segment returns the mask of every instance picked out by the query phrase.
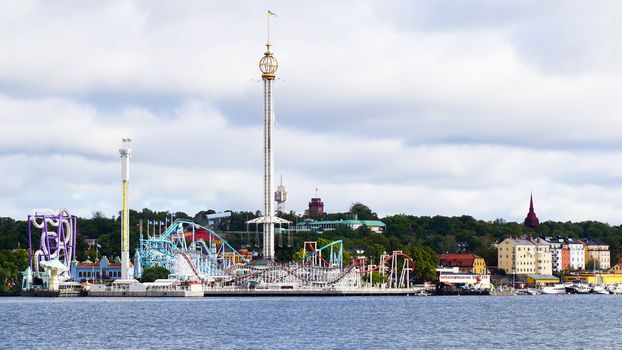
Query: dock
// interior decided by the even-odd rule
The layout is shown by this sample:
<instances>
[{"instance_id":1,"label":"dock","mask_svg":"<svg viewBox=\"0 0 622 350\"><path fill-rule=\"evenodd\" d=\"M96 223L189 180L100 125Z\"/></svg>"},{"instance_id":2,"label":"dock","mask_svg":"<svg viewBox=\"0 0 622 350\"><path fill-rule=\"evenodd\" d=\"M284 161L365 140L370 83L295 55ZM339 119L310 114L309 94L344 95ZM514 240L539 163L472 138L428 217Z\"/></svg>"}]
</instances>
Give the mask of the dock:
<instances>
[{"instance_id":1,"label":"dock","mask_svg":"<svg viewBox=\"0 0 622 350\"><path fill-rule=\"evenodd\" d=\"M286 296L293 297L316 296L417 296L428 295L425 290L418 288L359 288L337 289L306 288L296 289L258 289L236 288L204 288L203 292L205 297L271 297Z\"/></svg>"},{"instance_id":2,"label":"dock","mask_svg":"<svg viewBox=\"0 0 622 350\"><path fill-rule=\"evenodd\" d=\"M97 297L203 297L203 289L202 285L197 283L193 284L182 284L178 281L174 279L162 279L149 283L139 283L137 280L118 280L110 284L98 284L91 286L88 292L88 296Z\"/></svg>"}]
</instances>

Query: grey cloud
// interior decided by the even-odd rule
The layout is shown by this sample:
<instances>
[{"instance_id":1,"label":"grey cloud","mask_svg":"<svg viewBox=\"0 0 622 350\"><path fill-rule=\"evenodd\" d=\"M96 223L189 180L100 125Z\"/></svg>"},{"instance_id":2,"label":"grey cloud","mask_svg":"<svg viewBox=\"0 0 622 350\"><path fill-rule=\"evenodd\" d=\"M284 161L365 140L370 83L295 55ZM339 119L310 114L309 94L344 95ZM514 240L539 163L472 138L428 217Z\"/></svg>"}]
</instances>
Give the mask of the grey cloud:
<instances>
[{"instance_id":1,"label":"grey cloud","mask_svg":"<svg viewBox=\"0 0 622 350\"><path fill-rule=\"evenodd\" d=\"M525 211L526 193L533 187L538 199L538 214L549 219L599 219L618 223L621 168L617 166L620 155L619 48L617 24L612 21L618 5L609 1L581 12L582 4L564 2L505 4L497 2L282 2L272 4L280 16L273 24L273 48L281 64L276 92L277 134L277 173L283 174L291 198L287 206L301 212L317 186L330 211L345 211L353 201L363 201L381 214L404 212L420 215L471 215L487 219L501 217L520 221ZM110 215L117 212L118 144L121 137L134 137L132 206L193 212L206 208L255 210L261 207L261 88L256 64L264 49L265 4L238 2L221 3L149 1L90 3L45 3L25 1L6 5L0 18L5 28L0 33L0 119L0 159L12 167L0 173L8 188L0 191L0 214L20 217L36 206L66 206L83 215L99 209Z\"/></svg>"}]
</instances>

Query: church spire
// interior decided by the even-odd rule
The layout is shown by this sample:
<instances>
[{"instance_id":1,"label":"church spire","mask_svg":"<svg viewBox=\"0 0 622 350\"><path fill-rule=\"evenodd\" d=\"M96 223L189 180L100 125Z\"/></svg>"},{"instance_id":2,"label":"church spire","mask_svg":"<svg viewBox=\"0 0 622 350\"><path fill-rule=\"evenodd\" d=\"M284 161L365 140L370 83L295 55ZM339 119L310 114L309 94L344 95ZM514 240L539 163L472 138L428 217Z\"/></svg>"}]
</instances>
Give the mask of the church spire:
<instances>
[{"instance_id":1,"label":"church spire","mask_svg":"<svg viewBox=\"0 0 622 350\"><path fill-rule=\"evenodd\" d=\"M529 211L526 218L525 217L524 225L529 228L530 228L535 231L538 229L539 223L539 219L538 219L534 210L533 199L533 193L531 193L530 198L530 204Z\"/></svg>"}]
</instances>

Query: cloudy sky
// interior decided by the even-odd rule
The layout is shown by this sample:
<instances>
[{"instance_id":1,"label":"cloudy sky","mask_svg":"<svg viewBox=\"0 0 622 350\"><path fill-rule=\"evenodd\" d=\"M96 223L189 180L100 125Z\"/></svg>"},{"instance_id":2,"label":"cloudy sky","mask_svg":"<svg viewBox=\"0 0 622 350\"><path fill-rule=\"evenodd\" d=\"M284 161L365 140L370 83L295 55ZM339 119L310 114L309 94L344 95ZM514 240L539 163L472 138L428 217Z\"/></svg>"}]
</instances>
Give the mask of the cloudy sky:
<instances>
[{"instance_id":1,"label":"cloudy sky","mask_svg":"<svg viewBox=\"0 0 622 350\"><path fill-rule=\"evenodd\" d=\"M114 216L121 206L119 149L121 137L133 138L131 208L195 212L205 209L256 210L262 208L262 87L257 65L266 41L266 10L274 11L271 40L280 65L276 85L276 169L289 193L287 208L301 213L317 189L329 212L346 211L353 202L361 201L382 215L402 213L418 215L468 215L487 220L522 221L532 191L540 220L598 220L622 224L622 29L620 1L545 1L336 1L19 1L0 1L0 216L23 218L34 208L65 208L85 217L97 210Z\"/></svg>"}]
</instances>

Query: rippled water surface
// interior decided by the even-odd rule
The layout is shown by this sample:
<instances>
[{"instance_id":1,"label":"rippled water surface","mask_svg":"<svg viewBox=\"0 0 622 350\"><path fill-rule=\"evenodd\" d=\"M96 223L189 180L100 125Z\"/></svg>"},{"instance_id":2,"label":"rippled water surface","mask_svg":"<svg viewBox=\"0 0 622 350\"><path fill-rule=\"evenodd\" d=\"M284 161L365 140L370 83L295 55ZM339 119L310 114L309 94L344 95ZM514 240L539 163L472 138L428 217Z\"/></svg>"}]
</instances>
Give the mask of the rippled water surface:
<instances>
[{"instance_id":1,"label":"rippled water surface","mask_svg":"<svg viewBox=\"0 0 622 350\"><path fill-rule=\"evenodd\" d=\"M0 298L0 348L97 349L158 348L299 349L304 348L315 349L444 348L448 347L478 349L558 348L571 349L622 349L622 296L606 295L584 295L548 296L514 297L339 297L225 298L44 298L9 297Z\"/></svg>"}]
</instances>

